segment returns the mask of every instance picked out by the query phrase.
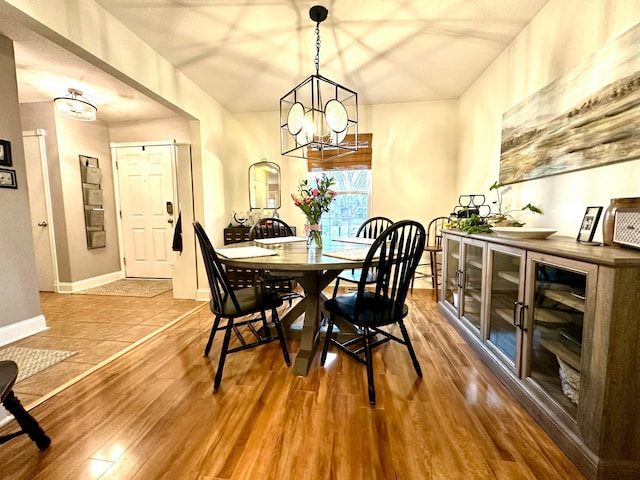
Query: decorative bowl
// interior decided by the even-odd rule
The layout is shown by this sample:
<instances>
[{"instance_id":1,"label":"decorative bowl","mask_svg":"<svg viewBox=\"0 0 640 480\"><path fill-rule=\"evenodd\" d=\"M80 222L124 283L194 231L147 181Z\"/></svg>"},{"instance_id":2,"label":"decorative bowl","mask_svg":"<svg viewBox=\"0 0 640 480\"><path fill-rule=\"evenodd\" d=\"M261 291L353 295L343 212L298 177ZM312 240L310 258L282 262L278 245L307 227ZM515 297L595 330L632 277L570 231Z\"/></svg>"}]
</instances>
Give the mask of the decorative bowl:
<instances>
[{"instance_id":1,"label":"decorative bowl","mask_svg":"<svg viewBox=\"0 0 640 480\"><path fill-rule=\"evenodd\" d=\"M556 229L544 228L507 227L492 227L492 230L497 236L506 238L517 239L544 239L558 231Z\"/></svg>"}]
</instances>

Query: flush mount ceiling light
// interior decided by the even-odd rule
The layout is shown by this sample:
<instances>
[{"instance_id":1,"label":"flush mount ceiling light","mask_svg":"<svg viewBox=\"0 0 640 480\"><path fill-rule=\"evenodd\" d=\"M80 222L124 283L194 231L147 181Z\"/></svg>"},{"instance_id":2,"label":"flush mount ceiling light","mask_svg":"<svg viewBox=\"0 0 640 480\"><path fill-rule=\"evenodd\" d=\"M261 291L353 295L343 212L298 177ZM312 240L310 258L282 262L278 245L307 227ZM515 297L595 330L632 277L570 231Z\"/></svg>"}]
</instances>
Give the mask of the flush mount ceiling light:
<instances>
[{"instance_id":1,"label":"flush mount ceiling light","mask_svg":"<svg viewBox=\"0 0 640 480\"><path fill-rule=\"evenodd\" d=\"M82 92L73 88L68 88L68 96L54 98L54 102L57 113L67 118L83 121L95 121L96 119L97 108L82 96Z\"/></svg>"},{"instance_id":2,"label":"flush mount ceiling light","mask_svg":"<svg viewBox=\"0 0 640 480\"><path fill-rule=\"evenodd\" d=\"M304 158L325 159L350 153L357 151L357 130L358 112L357 93L319 75L320 36L319 25L327 18L328 10L322 6L313 6L309 12L309 16L316 24L316 41L315 74L310 76L280 99L280 123L281 155Z\"/></svg>"}]
</instances>

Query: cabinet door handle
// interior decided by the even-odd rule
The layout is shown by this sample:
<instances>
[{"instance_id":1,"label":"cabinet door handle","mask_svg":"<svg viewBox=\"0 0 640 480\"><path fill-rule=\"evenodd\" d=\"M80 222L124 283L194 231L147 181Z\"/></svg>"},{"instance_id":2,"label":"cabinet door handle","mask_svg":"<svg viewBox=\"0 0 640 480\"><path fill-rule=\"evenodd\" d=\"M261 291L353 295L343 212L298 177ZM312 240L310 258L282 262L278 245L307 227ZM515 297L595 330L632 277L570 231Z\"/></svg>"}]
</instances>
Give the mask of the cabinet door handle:
<instances>
[{"instance_id":1,"label":"cabinet door handle","mask_svg":"<svg viewBox=\"0 0 640 480\"><path fill-rule=\"evenodd\" d=\"M513 319L512 321L513 325L527 332L527 329L523 327L524 323L524 319L525 309L528 307L519 301L515 301L513 309ZM519 307L519 312L518 310Z\"/></svg>"},{"instance_id":2,"label":"cabinet door handle","mask_svg":"<svg viewBox=\"0 0 640 480\"><path fill-rule=\"evenodd\" d=\"M521 307L523 302L517 301L515 303L514 301L512 322L514 326L519 327L519 326L516 320L517 312L517 310L519 306Z\"/></svg>"}]
</instances>

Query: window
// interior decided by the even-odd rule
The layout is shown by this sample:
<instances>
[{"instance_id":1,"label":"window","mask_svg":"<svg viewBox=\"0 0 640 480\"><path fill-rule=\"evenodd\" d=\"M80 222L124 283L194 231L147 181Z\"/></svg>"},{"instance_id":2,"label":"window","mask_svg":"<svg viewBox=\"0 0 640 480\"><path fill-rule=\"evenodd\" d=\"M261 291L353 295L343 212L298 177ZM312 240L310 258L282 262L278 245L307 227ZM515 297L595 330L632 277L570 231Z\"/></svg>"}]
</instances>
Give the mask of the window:
<instances>
[{"instance_id":1,"label":"window","mask_svg":"<svg viewBox=\"0 0 640 480\"><path fill-rule=\"evenodd\" d=\"M319 173L324 172L329 176L333 176L336 182L333 188L338 194L331 205L330 211L322 215L322 227L323 235L329 238L354 236L359 226L370 217L370 212L372 140L372 134L358 134L358 151L350 154L326 160L309 156L308 165L308 181L313 184ZM347 135L344 143L355 142L355 136Z\"/></svg>"},{"instance_id":2,"label":"window","mask_svg":"<svg viewBox=\"0 0 640 480\"><path fill-rule=\"evenodd\" d=\"M355 236L357 229L369 216L370 204L369 199L371 191L371 170L334 170L326 174L333 176L336 182L333 188L337 193L328 213L322 215L322 227L323 235L329 238ZM307 179L311 184L315 183L316 172L310 172Z\"/></svg>"}]
</instances>

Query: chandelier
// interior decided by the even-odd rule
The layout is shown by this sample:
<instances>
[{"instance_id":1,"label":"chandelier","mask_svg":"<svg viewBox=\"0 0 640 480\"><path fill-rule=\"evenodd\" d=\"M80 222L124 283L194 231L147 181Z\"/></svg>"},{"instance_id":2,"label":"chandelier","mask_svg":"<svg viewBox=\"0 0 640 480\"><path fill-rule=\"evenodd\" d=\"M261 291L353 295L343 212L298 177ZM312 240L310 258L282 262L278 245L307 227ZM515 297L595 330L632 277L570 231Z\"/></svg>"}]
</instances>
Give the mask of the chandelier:
<instances>
[{"instance_id":1,"label":"chandelier","mask_svg":"<svg viewBox=\"0 0 640 480\"><path fill-rule=\"evenodd\" d=\"M327 18L328 10L322 6L313 6L309 12L309 16L316 24L316 39L315 74L310 76L280 99L280 128L281 154L301 158L326 159L347 154L357 151L358 117L358 108L357 93L339 84L320 75L319 70L320 42L320 23Z\"/></svg>"},{"instance_id":2,"label":"chandelier","mask_svg":"<svg viewBox=\"0 0 640 480\"><path fill-rule=\"evenodd\" d=\"M96 119L97 108L82 96L82 92L73 88L68 88L68 96L54 98L54 103L57 113L67 118L82 121L95 121Z\"/></svg>"}]
</instances>

